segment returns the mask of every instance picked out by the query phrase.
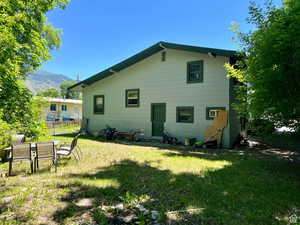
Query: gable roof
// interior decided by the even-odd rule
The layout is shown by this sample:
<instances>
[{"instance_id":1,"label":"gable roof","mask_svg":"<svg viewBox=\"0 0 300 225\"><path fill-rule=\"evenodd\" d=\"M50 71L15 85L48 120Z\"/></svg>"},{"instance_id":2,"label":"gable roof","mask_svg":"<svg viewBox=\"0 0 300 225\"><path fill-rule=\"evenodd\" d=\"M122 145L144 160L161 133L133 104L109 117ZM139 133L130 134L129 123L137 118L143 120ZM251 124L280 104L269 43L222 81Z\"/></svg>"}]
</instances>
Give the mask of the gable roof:
<instances>
[{"instance_id":1,"label":"gable roof","mask_svg":"<svg viewBox=\"0 0 300 225\"><path fill-rule=\"evenodd\" d=\"M87 85L89 85L95 82L103 79L112 75L116 72L118 72L154 54L166 48L171 49L187 51L194 52L203 53L207 54L210 53L213 55L217 56L217 55L221 56L230 57L236 55L237 52L232 50L217 49L213 48L201 47L186 45L164 42L161 41L138 53L133 56L128 58L121 62L86 79L73 85L68 89L72 89L78 86Z\"/></svg>"}]
</instances>

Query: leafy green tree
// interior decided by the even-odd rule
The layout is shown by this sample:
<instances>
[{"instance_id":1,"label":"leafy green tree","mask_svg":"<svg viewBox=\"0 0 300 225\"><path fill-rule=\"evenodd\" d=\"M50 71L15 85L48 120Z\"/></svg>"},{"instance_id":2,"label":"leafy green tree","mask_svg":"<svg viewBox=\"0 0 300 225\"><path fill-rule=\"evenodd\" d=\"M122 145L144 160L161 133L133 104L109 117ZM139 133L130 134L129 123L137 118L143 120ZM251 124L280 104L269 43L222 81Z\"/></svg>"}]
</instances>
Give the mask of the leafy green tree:
<instances>
[{"instance_id":1,"label":"leafy green tree","mask_svg":"<svg viewBox=\"0 0 300 225\"><path fill-rule=\"evenodd\" d=\"M54 29L47 21L45 14L56 7L65 8L69 0L32 0L28 1L20 0L6 0L0 2L0 82L0 107L2 110L1 119L9 124L18 123L25 125L33 124L35 114L33 107L34 103L31 92L24 86L24 80L27 74L39 68L45 60L50 59L50 50L60 47L59 30Z\"/></svg>"},{"instance_id":2,"label":"leafy green tree","mask_svg":"<svg viewBox=\"0 0 300 225\"><path fill-rule=\"evenodd\" d=\"M59 89L55 88L49 88L47 89L38 91L37 94L37 96L47 97L56 98L61 98L61 94Z\"/></svg>"},{"instance_id":3,"label":"leafy green tree","mask_svg":"<svg viewBox=\"0 0 300 225\"><path fill-rule=\"evenodd\" d=\"M238 26L234 26L233 28L237 35L241 47L241 51L243 58L234 65L226 65L230 77L235 77L240 81L248 85L239 86L237 91L240 102L234 106L239 111L240 115L251 115L252 118L262 118L274 121L278 124L296 128L299 127L300 121L300 20L300 0L285 0L282 7L277 8L268 1L264 8L259 7L253 3L249 6L250 15L247 21L257 27L251 32L246 34L241 32Z\"/></svg>"},{"instance_id":4,"label":"leafy green tree","mask_svg":"<svg viewBox=\"0 0 300 225\"><path fill-rule=\"evenodd\" d=\"M78 82L74 81L64 81L66 82L62 82L60 86L61 90L61 96L66 98L67 99L80 99L80 93L75 91L69 90L68 91L68 87L70 87Z\"/></svg>"}]
</instances>

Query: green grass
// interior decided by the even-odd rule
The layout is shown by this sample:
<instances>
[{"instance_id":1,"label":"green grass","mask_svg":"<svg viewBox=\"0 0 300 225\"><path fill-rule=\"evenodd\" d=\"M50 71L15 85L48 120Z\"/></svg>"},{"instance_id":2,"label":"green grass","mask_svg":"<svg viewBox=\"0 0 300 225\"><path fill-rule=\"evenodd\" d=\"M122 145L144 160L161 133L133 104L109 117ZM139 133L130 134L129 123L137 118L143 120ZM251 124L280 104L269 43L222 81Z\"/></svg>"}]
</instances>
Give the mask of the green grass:
<instances>
[{"instance_id":1,"label":"green grass","mask_svg":"<svg viewBox=\"0 0 300 225\"><path fill-rule=\"evenodd\" d=\"M11 224L105 224L109 221L98 207L103 205L110 206L122 203L129 207L141 202L147 209L158 210L161 214L172 218L172 224L209 224L213 225L230 224L288 224L288 216L294 213L300 215L300 167L298 163L280 160L271 156L266 157L246 149L238 151L220 150L204 150L197 152L180 147L156 144L151 145L140 143L107 143L86 137L79 139L79 144L84 152L82 160L78 163L73 159L67 158L62 161L57 173L49 170L50 162L44 161L39 172L33 175L29 175L29 166L27 162L13 164L13 172L17 175L0 180L0 223ZM78 207L75 203L84 198L93 199L93 208ZM71 135L50 138L63 141L71 141ZM5 197L12 196L11 201L1 201ZM1 170L6 170L8 165L4 164ZM160 224L166 224L165 220L161 220Z\"/></svg>"},{"instance_id":2,"label":"green grass","mask_svg":"<svg viewBox=\"0 0 300 225\"><path fill-rule=\"evenodd\" d=\"M285 132L287 133L282 132L284 133L275 133L267 136L261 137L259 138L261 139L265 142L269 144L277 146L283 148L285 148L293 150L300 151L300 135L298 134L299 135L292 133Z\"/></svg>"}]
</instances>

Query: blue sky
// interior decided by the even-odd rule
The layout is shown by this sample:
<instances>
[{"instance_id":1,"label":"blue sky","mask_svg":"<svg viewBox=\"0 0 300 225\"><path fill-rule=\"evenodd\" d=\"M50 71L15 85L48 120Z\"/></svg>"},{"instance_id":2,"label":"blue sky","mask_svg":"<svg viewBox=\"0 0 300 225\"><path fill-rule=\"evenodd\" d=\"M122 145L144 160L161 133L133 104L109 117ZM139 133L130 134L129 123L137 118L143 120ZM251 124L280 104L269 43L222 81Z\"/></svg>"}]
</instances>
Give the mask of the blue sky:
<instances>
[{"instance_id":1,"label":"blue sky","mask_svg":"<svg viewBox=\"0 0 300 225\"><path fill-rule=\"evenodd\" d=\"M62 41L62 45L60 49L52 52L53 59L45 63L40 69L66 75L75 79L78 73L81 80L86 78L100 71L125 59L159 41L165 41L207 47L230 49L237 49L236 44L232 40L233 34L229 28L232 21L239 23L243 32L252 28L246 23L248 12L249 0L151 0L111 0L107 1L99 0L71 0L66 10L56 9L48 13L48 20L57 28L63 30ZM265 0L256 0L257 4L262 4ZM279 4L281 0L274 0L274 3Z\"/></svg>"}]
</instances>

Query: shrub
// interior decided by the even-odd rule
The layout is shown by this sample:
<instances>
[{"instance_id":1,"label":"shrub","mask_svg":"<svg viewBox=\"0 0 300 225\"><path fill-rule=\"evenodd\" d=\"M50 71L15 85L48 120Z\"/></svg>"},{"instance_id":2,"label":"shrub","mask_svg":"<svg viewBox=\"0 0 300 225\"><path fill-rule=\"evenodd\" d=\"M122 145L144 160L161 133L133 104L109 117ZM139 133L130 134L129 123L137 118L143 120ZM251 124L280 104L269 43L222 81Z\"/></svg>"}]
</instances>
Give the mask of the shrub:
<instances>
[{"instance_id":1,"label":"shrub","mask_svg":"<svg viewBox=\"0 0 300 225\"><path fill-rule=\"evenodd\" d=\"M271 120L261 119L255 119L251 121L250 121L248 125L248 133L251 134L259 136L263 136L271 134L275 131L275 127L274 122L270 121Z\"/></svg>"},{"instance_id":2,"label":"shrub","mask_svg":"<svg viewBox=\"0 0 300 225\"><path fill-rule=\"evenodd\" d=\"M3 149L9 146L10 142L10 136L12 132L11 127L11 126L2 120L0 118L0 157L1 161L3 161L5 157L5 151L4 153Z\"/></svg>"},{"instance_id":3,"label":"shrub","mask_svg":"<svg viewBox=\"0 0 300 225\"><path fill-rule=\"evenodd\" d=\"M10 128L16 132L14 133L21 133L26 135L26 137L30 137L37 140L39 136L45 135L46 127L45 123L42 118L42 113L45 102L42 98L33 98L30 94L28 97L18 101L18 104L23 104L23 108L19 107L12 111L3 110L0 114L0 120L9 124Z\"/></svg>"}]
</instances>

